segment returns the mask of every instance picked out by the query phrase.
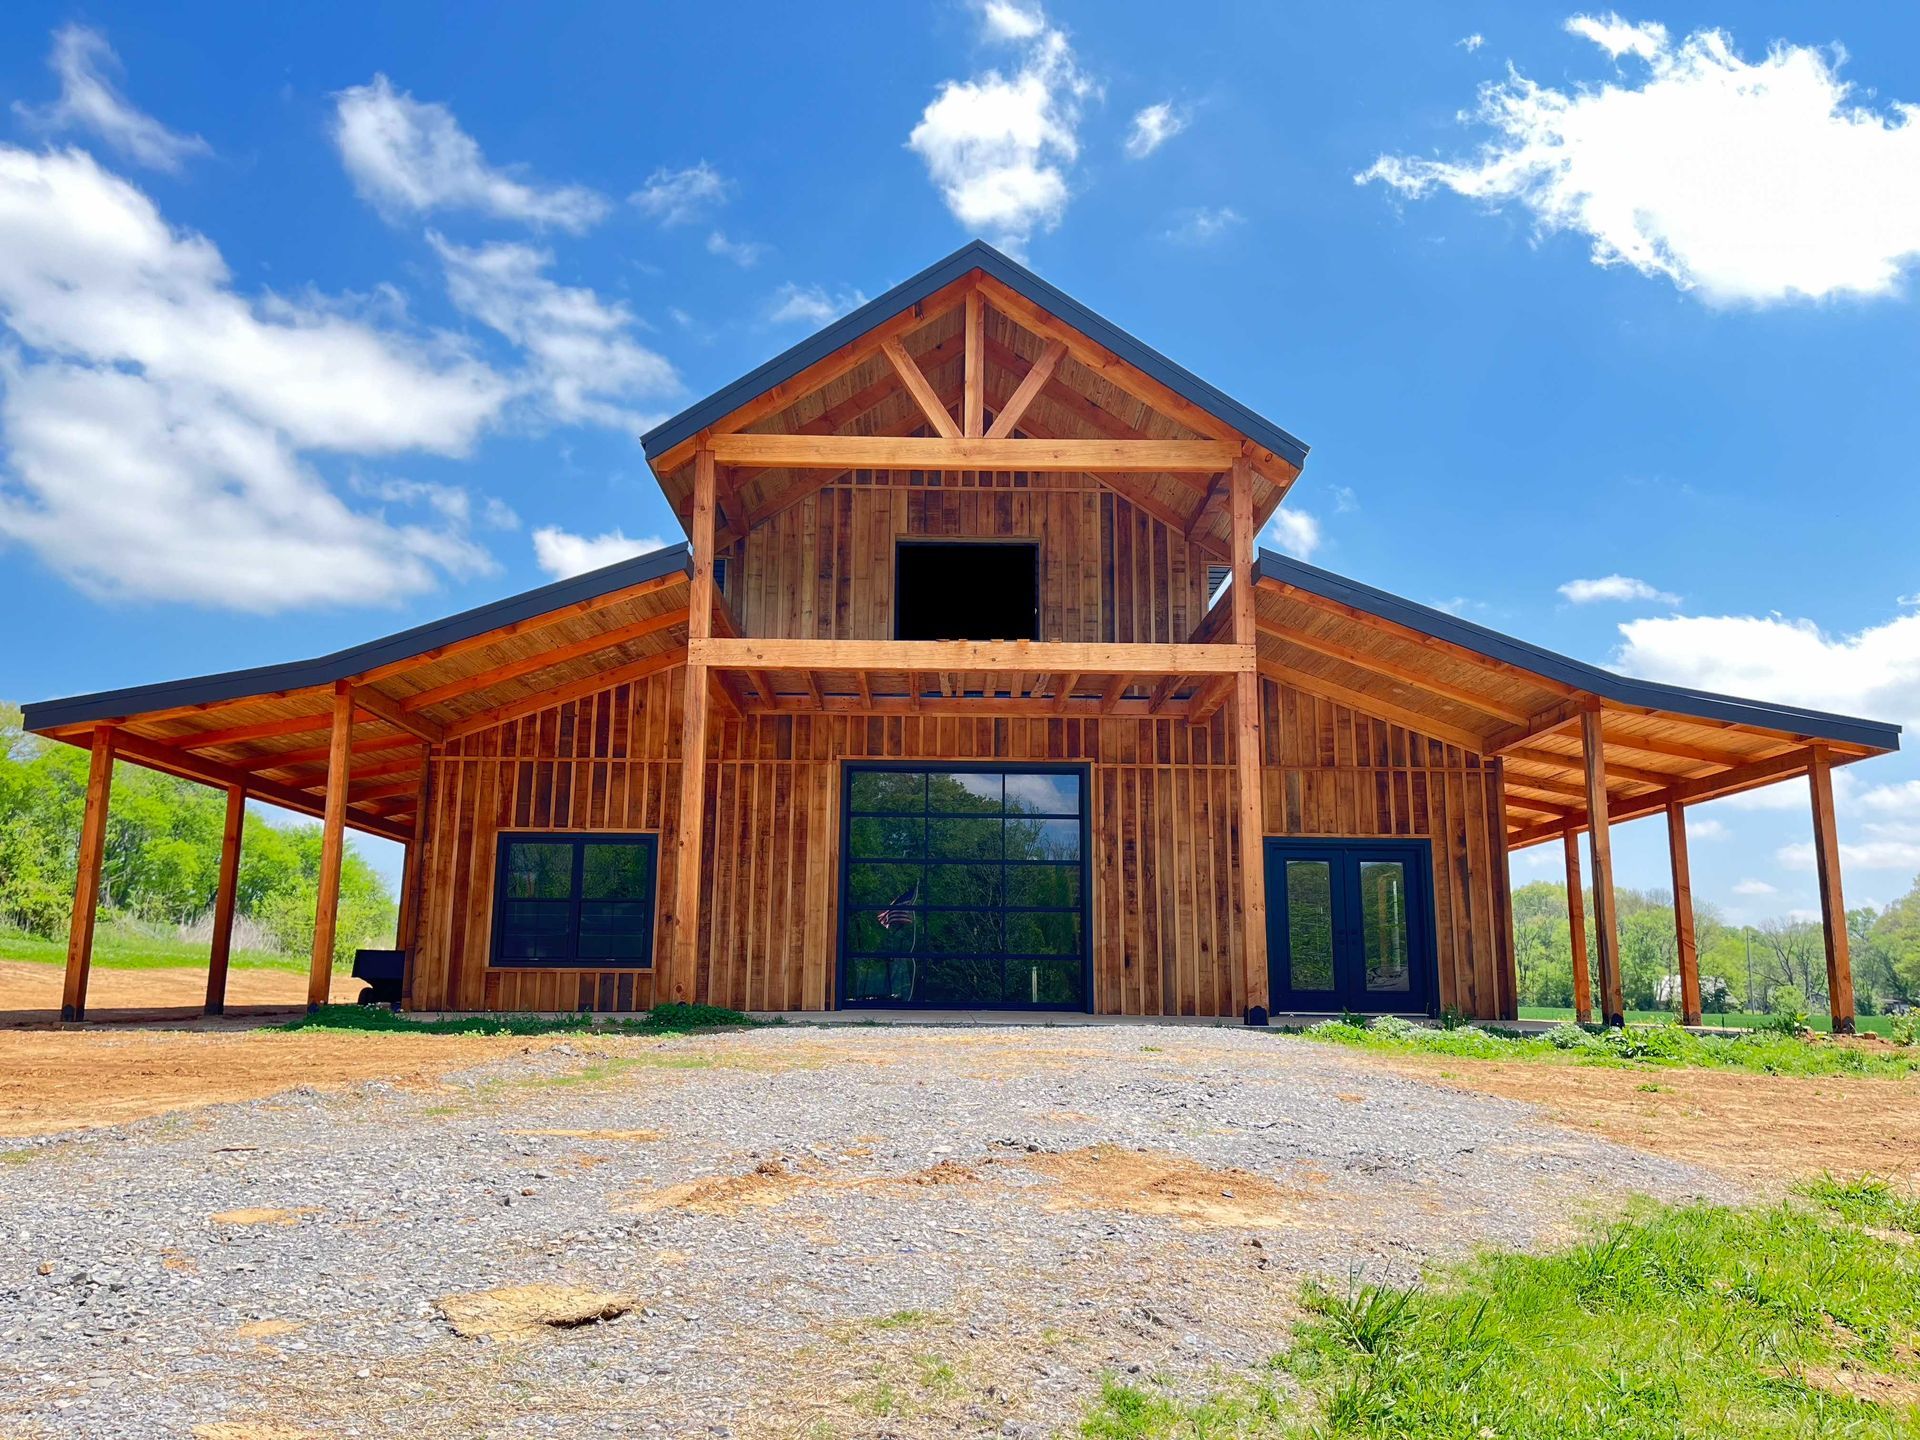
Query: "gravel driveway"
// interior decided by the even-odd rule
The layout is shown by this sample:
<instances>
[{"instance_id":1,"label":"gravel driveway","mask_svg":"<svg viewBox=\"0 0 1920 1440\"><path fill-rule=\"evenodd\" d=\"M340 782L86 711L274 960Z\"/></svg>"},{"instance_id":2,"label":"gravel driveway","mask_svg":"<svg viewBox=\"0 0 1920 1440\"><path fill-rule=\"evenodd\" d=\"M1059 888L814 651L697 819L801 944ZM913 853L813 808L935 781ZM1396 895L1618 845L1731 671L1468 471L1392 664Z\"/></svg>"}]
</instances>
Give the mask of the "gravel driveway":
<instances>
[{"instance_id":1,"label":"gravel driveway","mask_svg":"<svg viewBox=\"0 0 1920 1440\"><path fill-rule=\"evenodd\" d=\"M663 1041L591 1037L461 1073L429 1092L373 1084L325 1095L305 1091L27 1144L0 1163L0 1434L282 1440L305 1436L1048 1435L1072 1429L1105 1373L1141 1372L1196 1386L1274 1353L1302 1276L1400 1278L1480 1244L1540 1246L1629 1194L1726 1196L1726 1180L1553 1126L1523 1105L1436 1088L1327 1046L1239 1029L1105 1027L946 1029L794 1027Z\"/></svg>"}]
</instances>

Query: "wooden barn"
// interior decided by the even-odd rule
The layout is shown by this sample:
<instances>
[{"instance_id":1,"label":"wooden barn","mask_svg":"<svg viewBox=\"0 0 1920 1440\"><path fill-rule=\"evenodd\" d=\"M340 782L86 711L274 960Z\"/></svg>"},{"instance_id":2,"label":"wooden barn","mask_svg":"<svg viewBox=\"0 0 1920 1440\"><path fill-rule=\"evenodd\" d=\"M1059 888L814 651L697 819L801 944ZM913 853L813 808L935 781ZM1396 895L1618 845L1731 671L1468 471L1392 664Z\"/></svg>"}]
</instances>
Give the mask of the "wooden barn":
<instances>
[{"instance_id":1,"label":"wooden barn","mask_svg":"<svg viewBox=\"0 0 1920 1440\"><path fill-rule=\"evenodd\" d=\"M327 995L344 831L385 835L407 847L400 922L405 1005L421 1011L631 1011L671 998L770 1012L875 1007L1245 1018L1332 1011L1516 1015L1508 855L1519 846L1562 844L1577 928L1593 927L1598 976L1575 964L1581 1010L1622 1014L1609 826L1660 815L1670 836L1685 1019L1700 1019L1685 833L1689 804L1807 775L1834 1021L1849 1029L1853 1008L1831 782L1834 767L1897 748L1899 727L1627 679L1266 551L1255 540L1307 460L1304 443L978 242L959 251L647 434L645 453L690 542L318 659L31 705L28 727L93 753L62 1014L83 1018L111 764L118 759L205 781L231 797L207 1003L220 1008L244 802L256 798L321 818L326 832L310 995ZM1579 835L1586 834L1592 915L1582 915Z\"/></svg>"}]
</instances>

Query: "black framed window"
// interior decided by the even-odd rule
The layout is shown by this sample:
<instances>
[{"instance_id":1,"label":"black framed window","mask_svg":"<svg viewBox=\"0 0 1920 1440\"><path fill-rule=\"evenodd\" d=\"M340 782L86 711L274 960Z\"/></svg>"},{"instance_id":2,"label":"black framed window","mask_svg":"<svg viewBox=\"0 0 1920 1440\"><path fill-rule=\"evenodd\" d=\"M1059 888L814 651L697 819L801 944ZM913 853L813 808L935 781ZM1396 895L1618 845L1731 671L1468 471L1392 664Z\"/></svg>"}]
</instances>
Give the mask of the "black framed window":
<instances>
[{"instance_id":1,"label":"black framed window","mask_svg":"<svg viewBox=\"0 0 1920 1440\"><path fill-rule=\"evenodd\" d=\"M949 766L847 765L845 775L841 1003L846 1005L1086 1009L1090 992L1089 969L1086 776L1083 767Z\"/></svg>"},{"instance_id":2,"label":"black framed window","mask_svg":"<svg viewBox=\"0 0 1920 1440\"><path fill-rule=\"evenodd\" d=\"M495 966L651 968L657 880L657 834L506 832L499 837L493 955Z\"/></svg>"}]
</instances>

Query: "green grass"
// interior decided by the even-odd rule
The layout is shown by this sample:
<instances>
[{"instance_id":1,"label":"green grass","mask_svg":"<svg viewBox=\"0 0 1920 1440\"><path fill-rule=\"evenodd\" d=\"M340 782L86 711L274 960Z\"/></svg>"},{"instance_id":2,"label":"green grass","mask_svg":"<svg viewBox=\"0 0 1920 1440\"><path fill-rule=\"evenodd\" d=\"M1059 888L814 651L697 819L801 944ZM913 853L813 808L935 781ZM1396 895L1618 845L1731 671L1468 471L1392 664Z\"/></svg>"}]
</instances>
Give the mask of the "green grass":
<instances>
[{"instance_id":1,"label":"green grass","mask_svg":"<svg viewBox=\"0 0 1920 1440\"><path fill-rule=\"evenodd\" d=\"M1763 1208L1645 1206L1573 1248L1546 1256L1493 1253L1412 1287L1306 1287L1304 1319L1287 1349L1250 1380L1196 1402L1146 1387L1110 1383L1083 1425L1083 1434L1105 1440L1199 1440L1203 1437L1315 1437L1320 1440L1473 1440L1552 1436L1567 1440L1760 1440L1764 1437L1890 1437L1920 1434L1920 1204L1876 1181L1825 1181L1786 1202ZM1873 1400L1835 1381L1842 1364L1856 1377L1886 1384Z\"/></svg>"},{"instance_id":2,"label":"green grass","mask_svg":"<svg viewBox=\"0 0 1920 1440\"><path fill-rule=\"evenodd\" d=\"M1703 1016L1704 1024L1726 1028L1752 1029L1765 1026L1772 1018L1766 1014L1706 1011ZM1570 1008L1523 1006L1519 1008L1519 1018L1531 1020L1573 1020L1576 1012ZM1624 1017L1629 1024L1669 1024L1675 1019L1674 1012L1662 1011L1628 1011ZM1883 1015L1865 1016L1856 1017L1856 1031L1888 1035L1893 1017ZM1831 1017L1823 1012L1809 1015L1808 1027L1823 1033L1831 1030Z\"/></svg>"},{"instance_id":3,"label":"green grass","mask_svg":"<svg viewBox=\"0 0 1920 1440\"><path fill-rule=\"evenodd\" d=\"M210 960L206 943L150 934L133 927L103 923L96 928L92 964L97 968L118 969L206 968ZM8 928L0 928L0 960L65 965L67 943ZM266 951L235 950L230 958L230 967L279 970L306 974L309 961Z\"/></svg>"},{"instance_id":4,"label":"green grass","mask_svg":"<svg viewBox=\"0 0 1920 1440\"><path fill-rule=\"evenodd\" d=\"M740 1012L716 1006L666 1003L637 1018L608 1017L583 1012L556 1017L504 1014L475 1015L429 1020L412 1018L379 1006L332 1005L279 1026L283 1029L450 1035L500 1035L523 1036L584 1032L650 1035L680 1034L713 1029L754 1026L760 1023Z\"/></svg>"},{"instance_id":5,"label":"green grass","mask_svg":"<svg viewBox=\"0 0 1920 1440\"><path fill-rule=\"evenodd\" d=\"M1901 1077L1920 1073L1920 1046L1898 1047L1843 1044L1758 1030L1736 1035L1699 1035L1672 1024L1601 1032L1565 1024L1548 1033L1530 1035L1479 1027L1436 1029L1392 1020L1364 1026L1350 1021L1326 1021L1303 1032L1310 1039L1381 1052L1433 1054L1465 1059L1514 1060L1641 1067L1695 1067L1739 1070L1772 1075Z\"/></svg>"}]
</instances>

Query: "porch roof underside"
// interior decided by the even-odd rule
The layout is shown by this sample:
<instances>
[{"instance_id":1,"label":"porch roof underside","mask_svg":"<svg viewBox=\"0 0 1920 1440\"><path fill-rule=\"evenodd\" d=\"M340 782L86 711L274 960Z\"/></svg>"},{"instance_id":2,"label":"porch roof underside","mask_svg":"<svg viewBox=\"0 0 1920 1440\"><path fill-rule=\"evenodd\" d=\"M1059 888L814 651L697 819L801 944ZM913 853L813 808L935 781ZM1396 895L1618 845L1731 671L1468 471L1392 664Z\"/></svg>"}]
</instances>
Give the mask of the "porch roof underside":
<instances>
[{"instance_id":1,"label":"porch roof underside","mask_svg":"<svg viewBox=\"0 0 1920 1440\"><path fill-rule=\"evenodd\" d=\"M691 517L693 443L702 432L760 435L925 436L927 414L882 346L896 343L920 373L934 402L957 418L965 384L964 305L976 293L982 310L982 386L988 423L1012 402L1023 408L1011 437L1047 440L1230 440L1243 443L1254 468L1255 521L1266 522L1307 457L1303 443L983 243L972 243L643 436L646 453L665 494L684 525ZM1103 473L1097 479L1224 560L1232 533L1227 488L1217 474ZM720 480L717 539L722 548L781 511L853 472L812 469L735 467ZM1038 389L1019 394L1038 365ZM904 472L900 483L925 483L920 472Z\"/></svg>"},{"instance_id":2,"label":"porch roof underside","mask_svg":"<svg viewBox=\"0 0 1920 1440\"><path fill-rule=\"evenodd\" d=\"M370 833L406 839L415 821L427 742L449 740L597 689L668 669L684 660L689 579L688 548L677 545L319 658L36 703L25 708L26 729L85 746L98 724L115 725L118 757L223 787L239 786L256 798L314 815L322 808L335 686L346 681L355 693L347 824Z\"/></svg>"},{"instance_id":3,"label":"porch roof underside","mask_svg":"<svg viewBox=\"0 0 1920 1440\"><path fill-rule=\"evenodd\" d=\"M1609 816L1614 822L1663 811L1671 799L1689 804L1804 774L1816 746L1840 764L1899 748L1900 726L1720 695L1618 675L1272 552L1262 551L1255 565L1259 664L1263 674L1439 740L1503 760L1510 846L1530 844L1586 827L1588 812L1580 717L1589 708L1601 713Z\"/></svg>"}]
</instances>

